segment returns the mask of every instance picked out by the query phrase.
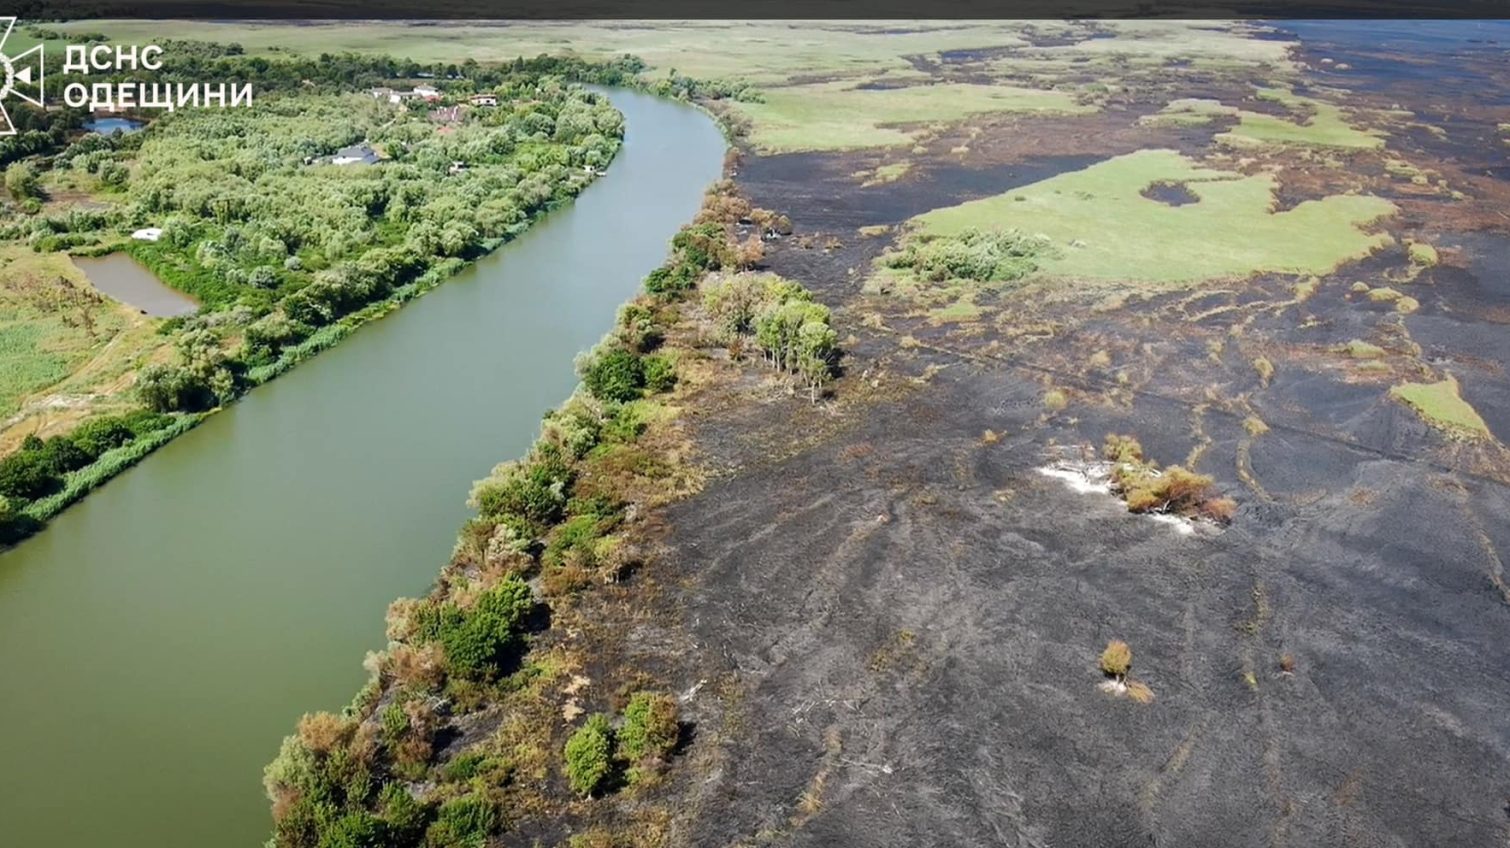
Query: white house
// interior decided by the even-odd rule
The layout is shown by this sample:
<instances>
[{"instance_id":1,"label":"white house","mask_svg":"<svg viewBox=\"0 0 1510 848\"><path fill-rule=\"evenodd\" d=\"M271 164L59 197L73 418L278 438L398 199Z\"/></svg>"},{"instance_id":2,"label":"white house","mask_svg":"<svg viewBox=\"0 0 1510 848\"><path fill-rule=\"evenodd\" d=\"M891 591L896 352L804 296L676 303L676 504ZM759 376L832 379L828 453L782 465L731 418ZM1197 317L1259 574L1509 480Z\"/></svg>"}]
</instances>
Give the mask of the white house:
<instances>
[{"instance_id":1,"label":"white house","mask_svg":"<svg viewBox=\"0 0 1510 848\"><path fill-rule=\"evenodd\" d=\"M162 228L156 227L149 227L134 231L131 236L133 239L138 240L152 242L157 242L161 237L163 232Z\"/></svg>"},{"instance_id":2,"label":"white house","mask_svg":"<svg viewBox=\"0 0 1510 848\"><path fill-rule=\"evenodd\" d=\"M470 97L470 103L474 106L486 106L490 107L497 106L498 102L497 97L491 94L478 94Z\"/></svg>"}]
</instances>

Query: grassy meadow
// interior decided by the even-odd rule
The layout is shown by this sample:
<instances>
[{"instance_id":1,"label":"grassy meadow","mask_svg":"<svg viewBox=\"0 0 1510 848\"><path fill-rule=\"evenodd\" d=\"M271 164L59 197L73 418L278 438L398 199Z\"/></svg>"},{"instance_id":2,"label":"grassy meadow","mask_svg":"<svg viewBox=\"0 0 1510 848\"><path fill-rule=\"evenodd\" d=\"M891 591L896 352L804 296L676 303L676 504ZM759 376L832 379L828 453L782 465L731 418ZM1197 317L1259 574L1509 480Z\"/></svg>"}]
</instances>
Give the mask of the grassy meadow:
<instances>
[{"instance_id":1,"label":"grassy meadow","mask_svg":"<svg viewBox=\"0 0 1510 848\"><path fill-rule=\"evenodd\" d=\"M1208 279L1245 277L1262 271L1322 275L1391 241L1389 235L1365 232L1364 226L1395 211L1389 201L1369 196L1341 195L1305 202L1284 212L1271 212L1275 182L1269 175L1249 176L1203 167L1190 158L1171 150L1142 150L1058 176L1003 194L925 213L914 220L926 233L947 236L972 228L1016 229L1047 236L1060 250L1042 261L1044 273L1057 277L1181 284ZM1143 190L1160 182L1183 184L1199 201L1176 206L1145 197Z\"/></svg>"},{"instance_id":2,"label":"grassy meadow","mask_svg":"<svg viewBox=\"0 0 1510 848\"><path fill-rule=\"evenodd\" d=\"M1070 92L1030 89L1003 85L939 84L882 89L857 89L848 83L820 83L771 89L762 103L738 103L735 108L752 119L751 140L758 149L769 152L838 150L912 143L914 133L897 125L916 125L929 122L958 120L976 114L998 112L1078 113L1095 109L1077 104Z\"/></svg>"}]
</instances>

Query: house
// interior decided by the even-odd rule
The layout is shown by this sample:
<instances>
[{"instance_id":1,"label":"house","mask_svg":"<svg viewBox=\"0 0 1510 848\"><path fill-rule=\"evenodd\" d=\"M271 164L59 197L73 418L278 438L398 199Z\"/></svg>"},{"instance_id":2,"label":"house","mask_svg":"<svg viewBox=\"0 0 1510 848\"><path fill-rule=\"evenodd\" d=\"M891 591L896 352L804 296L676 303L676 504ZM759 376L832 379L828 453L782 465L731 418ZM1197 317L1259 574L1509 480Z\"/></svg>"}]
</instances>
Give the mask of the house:
<instances>
[{"instance_id":1,"label":"house","mask_svg":"<svg viewBox=\"0 0 1510 848\"><path fill-rule=\"evenodd\" d=\"M474 106L482 106L493 107L497 106L498 102L496 95L488 94L478 94L472 96L469 102Z\"/></svg>"},{"instance_id":2,"label":"house","mask_svg":"<svg viewBox=\"0 0 1510 848\"><path fill-rule=\"evenodd\" d=\"M161 237L163 232L162 228L156 227L149 227L134 231L131 236L133 239L138 240L152 242L157 242Z\"/></svg>"},{"instance_id":3,"label":"house","mask_svg":"<svg viewBox=\"0 0 1510 848\"><path fill-rule=\"evenodd\" d=\"M380 161L378 155L366 142L340 149L331 157L330 164L340 166L356 164L368 165L375 164Z\"/></svg>"},{"instance_id":4,"label":"house","mask_svg":"<svg viewBox=\"0 0 1510 848\"><path fill-rule=\"evenodd\" d=\"M449 168L449 174L454 175L467 171L467 167L465 163L461 161L453 161Z\"/></svg>"},{"instance_id":5,"label":"house","mask_svg":"<svg viewBox=\"0 0 1510 848\"><path fill-rule=\"evenodd\" d=\"M413 90L413 95L428 101L438 100L441 97L439 91L432 86L428 85L417 85Z\"/></svg>"},{"instance_id":6,"label":"house","mask_svg":"<svg viewBox=\"0 0 1510 848\"><path fill-rule=\"evenodd\" d=\"M388 100L392 103L392 95L395 93L393 89L388 87L377 87L370 90L370 94L374 99L383 100Z\"/></svg>"}]
</instances>

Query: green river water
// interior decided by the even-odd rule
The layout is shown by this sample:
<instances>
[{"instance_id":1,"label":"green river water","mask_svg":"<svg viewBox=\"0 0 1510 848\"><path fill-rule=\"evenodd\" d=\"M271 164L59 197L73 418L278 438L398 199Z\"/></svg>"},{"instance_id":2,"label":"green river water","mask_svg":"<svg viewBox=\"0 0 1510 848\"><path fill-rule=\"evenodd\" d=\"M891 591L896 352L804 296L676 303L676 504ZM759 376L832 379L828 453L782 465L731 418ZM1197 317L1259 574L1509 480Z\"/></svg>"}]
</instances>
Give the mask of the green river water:
<instances>
[{"instance_id":1,"label":"green river water","mask_svg":"<svg viewBox=\"0 0 1510 848\"><path fill-rule=\"evenodd\" d=\"M363 683L362 656L383 643L383 612L392 598L425 592L450 550L471 481L529 447L544 411L563 400L575 384L571 359L609 329L616 309L665 256L668 239L696 213L704 189L720 174L725 144L712 122L695 108L617 90L610 97L627 118L626 142L608 172L577 199L459 277L271 383L161 450L61 515L41 534L0 557L0 847L27 848L247 848L261 844L271 826L260 774L302 711L342 707Z\"/></svg>"}]
</instances>

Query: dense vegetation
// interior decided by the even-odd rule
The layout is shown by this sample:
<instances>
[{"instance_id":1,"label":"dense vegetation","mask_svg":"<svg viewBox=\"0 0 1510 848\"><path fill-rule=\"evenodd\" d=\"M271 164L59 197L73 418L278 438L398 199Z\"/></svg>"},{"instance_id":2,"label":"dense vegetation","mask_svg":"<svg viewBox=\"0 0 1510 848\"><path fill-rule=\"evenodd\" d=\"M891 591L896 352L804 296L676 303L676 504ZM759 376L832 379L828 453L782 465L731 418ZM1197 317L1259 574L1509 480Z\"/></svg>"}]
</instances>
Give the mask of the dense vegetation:
<instances>
[{"instance_id":1,"label":"dense vegetation","mask_svg":"<svg viewBox=\"0 0 1510 848\"><path fill-rule=\"evenodd\" d=\"M0 543L12 543L35 529L39 519L24 508L35 503L45 504L68 494L69 490L87 490L133 462L140 456L132 447L152 443L173 425L171 417L146 411L92 419L68 434L41 439L33 435L26 438L19 450L0 460Z\"/></svg>"},{"instance_id":2,"label":"dense vegetation","mask_svg":"<svg viewBox=\"0 0 1510 848\"><path fill-rule=\"evenodd\" d=\"M602 98L572 80L619 81L640 68L632 58L605 65L544 57L486 69L471 63L429 69L380 57L334 56L279 61L241 56L235 47L169 43L164 70L120 76L155 81L218 79L255 82L258 97L251 108L185 110L157 117L146 133L77 136L78 114L30 115L51 141L28 151L54 154L9 164L0 239L20 240L40 252L101 253L124 248L169 284L201 301L200 313L163 324L177 352L170 360L144 365L136 375L136 397L146 410L179 416L174 431L342 338L357 325L435 284L480 254L521 232L533 218L577 193L612 159L622 136L622 117ZM103 478L93 470L51 466L47 485L15 486L3 508L6 539L16 538ZM414 100L398 106L352 89L407 74L435 76L445 102L462 102L476 90L497 95L497 107L461 107L454 116L433 114L438 104ZM88 207L43 204L51 185L84 187L106 202ZM334 151L362 143L383 157L376 165L331 165ZM667 363L651 362L634 378L642 385L666 387L672 379ZM164 231L157 242L128 240L125 234L150 225ZM163 440L143 438L133 460ZM69 485L63 476L86 473L88 485ZM29 452L16 463L41 464Z\"/></svg>"},{"instance_id":3,"label":"dense vegetation","mask_svg":"<svg viewBox=\"0 0 1510 848\"><path fill-rule=\"evenodd\" d=\"M1053 251L1046 239L1013 230L968 228L955 235L920 234L908 240L902 249L886 256L883 263L889 268L908 270L919 279L931 282L962 280L983 283L1009 282L1024 278L1039 268L1040 257Z\"/></svg>"}]
</instances>

